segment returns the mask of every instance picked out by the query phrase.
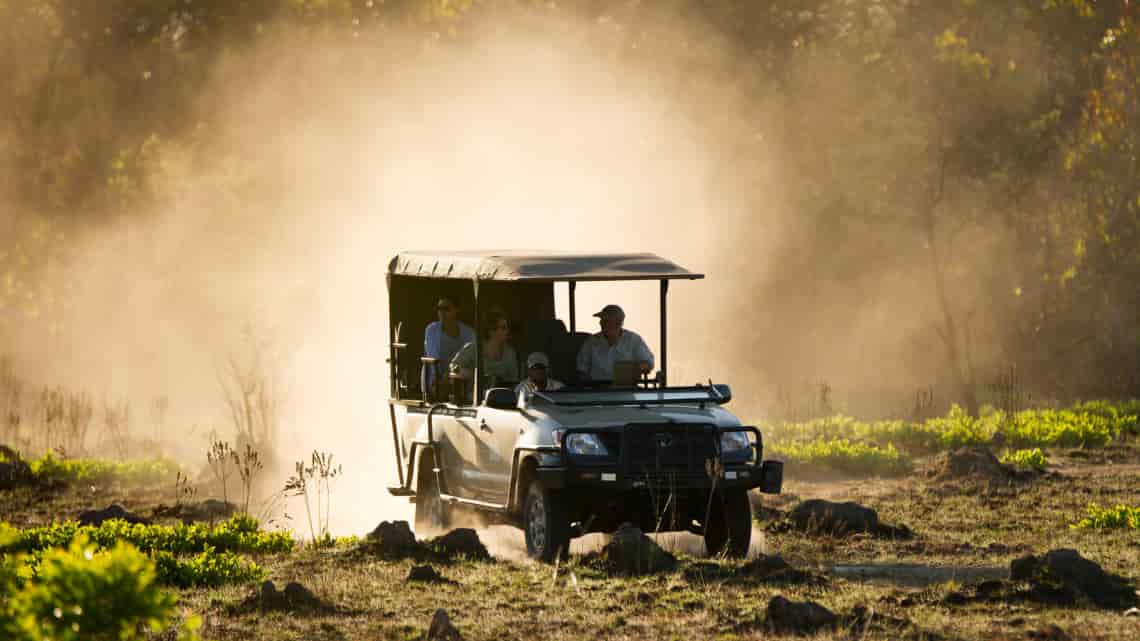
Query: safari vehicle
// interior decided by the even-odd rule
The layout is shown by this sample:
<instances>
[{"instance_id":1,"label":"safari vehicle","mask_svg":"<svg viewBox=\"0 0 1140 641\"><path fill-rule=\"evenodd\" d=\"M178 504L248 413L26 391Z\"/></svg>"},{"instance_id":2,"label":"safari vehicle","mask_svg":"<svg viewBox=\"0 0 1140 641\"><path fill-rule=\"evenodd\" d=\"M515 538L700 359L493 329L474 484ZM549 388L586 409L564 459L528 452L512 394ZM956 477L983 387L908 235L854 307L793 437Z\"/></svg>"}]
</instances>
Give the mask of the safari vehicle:
<instances>
[{"instance_id":1,"label":"safari vehicle","mask_svg":"<svg viewBox=\"0 0 1140 641\"><path fill-rule=\"evenodd\" d=\"M492 521L522 527L530 556L548 562L568 553L570 538L592 532L608 532L628 521L647 532L689 531L703 536L709 555L745 556L750 543L752 516L748 490L779 493L782 482L782 463L763 460L762 438L757 428L744 425L724 407L733 397L727 384L669 386L667 363L667 295L671 281L704 278L654 254L403 252L391 259L387 274L390 316L390 416L398 484L387 489L414 502L416 532L445 528L455 509L473 509ZM579 381L575 356L588 335L575 327L575 294L578 283L646 280L660 283L660 341L655 374L634 376L632 364L617 363L615 381ZM446 296L460 306L460 320L473 327L480 340L483 312L494 306L510 319L511 341L520 360L539 350L550 357L550 376L566 384L562 389L515 396L515 381L489 381L478 374L483 365L480 345L473 385L448 376L446 364L423 356L424 330L435 319L434 302ZM555 316L555 284L567 283L569 325Z\"/></svg>"}]
</instances>

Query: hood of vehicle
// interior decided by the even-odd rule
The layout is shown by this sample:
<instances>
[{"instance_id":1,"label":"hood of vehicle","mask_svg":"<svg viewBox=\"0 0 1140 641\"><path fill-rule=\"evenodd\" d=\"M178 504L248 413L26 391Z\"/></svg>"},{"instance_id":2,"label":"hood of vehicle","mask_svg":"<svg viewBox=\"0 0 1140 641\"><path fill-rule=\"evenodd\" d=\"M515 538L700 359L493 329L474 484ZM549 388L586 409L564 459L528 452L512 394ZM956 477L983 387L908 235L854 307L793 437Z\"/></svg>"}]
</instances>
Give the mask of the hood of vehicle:
<instances>
[{"instance_id":1,"label":"hood of vehicle","mask_svg":"<svg viewBox=\"0 0 1140 641\"><path fill-rule=\"evenodd\" d=\"M601 427L639 423L703 423L726 427L737 426L741 424L738 418L723 408L711 404L701 408L695 405L663 405L642 407L632 406L566 407L543 404L535 404L528 408L526 413L537 425L551 428Z\"/></svg>"}]
</instances>

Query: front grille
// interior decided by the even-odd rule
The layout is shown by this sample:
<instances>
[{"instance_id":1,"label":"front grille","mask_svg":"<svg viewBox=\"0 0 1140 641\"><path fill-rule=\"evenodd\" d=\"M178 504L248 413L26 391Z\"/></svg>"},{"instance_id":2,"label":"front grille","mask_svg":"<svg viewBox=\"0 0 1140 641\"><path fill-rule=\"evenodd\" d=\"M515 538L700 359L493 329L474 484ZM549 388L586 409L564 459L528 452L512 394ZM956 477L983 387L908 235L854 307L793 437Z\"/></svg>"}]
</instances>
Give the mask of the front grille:
<instances>
[{"instance_id":1,"label":"front grille","mask_svg":"<svg viewBox=\"0 0 1140 641\"><path fill-rule=\"evenodd\" d=\"M671 479L678 482L697 481L707 478L706 461L716 457L716 429L709 425L671 424L651 425L635 424L626 426L625 448L623 455L627 475L631 480L648 479L665 482Z\"/></svg>"}]
</instances>

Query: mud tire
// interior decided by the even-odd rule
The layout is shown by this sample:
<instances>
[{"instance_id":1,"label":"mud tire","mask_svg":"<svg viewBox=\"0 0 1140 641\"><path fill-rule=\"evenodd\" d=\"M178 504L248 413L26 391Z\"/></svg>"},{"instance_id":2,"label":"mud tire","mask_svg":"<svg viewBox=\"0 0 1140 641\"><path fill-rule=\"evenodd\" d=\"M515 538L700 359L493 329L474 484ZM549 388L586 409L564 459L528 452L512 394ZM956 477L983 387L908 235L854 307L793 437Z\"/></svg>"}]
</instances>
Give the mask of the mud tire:
<instances>
[{"instance_id":1,"label":"mud tire","mask_svg":"<svg viewBox=\"0 0 1140 641\"><path fill-rule=\"evenodd\" d=\"M704 537L707 554L711 557L726 556L730 558L743 558L747 556L750 544L752 525L752 515L751 506L746 490L729 490L719 492L713 497L709 520L704 529Z\"/></svg>"},{"instance_id":2,"label":"mud tire","mask_svg":"<svg viewBox=\"0 0 1140 641\"><path fill-rule=\"evenodd\" d=\"M570 522L564 499L557 493L552 491L536 480L530 483L524 506L522 523L528 556L542 562L552 562L557 558L564 560L569 557L570 535Z\"/></svg>"}]
</instances>

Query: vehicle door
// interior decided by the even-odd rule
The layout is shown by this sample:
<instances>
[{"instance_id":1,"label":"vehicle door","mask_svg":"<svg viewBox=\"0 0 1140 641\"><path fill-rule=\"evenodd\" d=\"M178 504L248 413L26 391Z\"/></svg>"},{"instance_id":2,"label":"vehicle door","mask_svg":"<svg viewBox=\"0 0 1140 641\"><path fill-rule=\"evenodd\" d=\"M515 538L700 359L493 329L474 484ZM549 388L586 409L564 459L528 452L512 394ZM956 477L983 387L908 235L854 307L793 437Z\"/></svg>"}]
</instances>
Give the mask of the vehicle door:
<instances>
[{"instance_id":1,"label":"vehicle door","mask_svg":"<svg viewBox=\"0 0 1140 641\"><path fill-rule=\"evenodd\" d=\"M477 424L478 443L476 454L476 462L478 469L478 483L486 500L498 503L505 503L508 498L515 446L524 427L525 420L518 409L498 409L480 405L477 409L477 415L474 420Z\"/></svg>"},{"instance_id":2,"label":"vehicle door","mask_svg":"<svg viewBox=\"0 0 1140 641\"><path fill-rule=\"evenodd\" d=\"M479 492L479 488L472 485L471 480L466 473L475 466L479 441L471 422L476 414L476 408L459 406L449 404L436 410L432 415L433 434L440 456L440 466L449 494L468 498L476 496ZM426 408L423 408L420 418L426 422Z\"/></svg>"}]
</instances>

